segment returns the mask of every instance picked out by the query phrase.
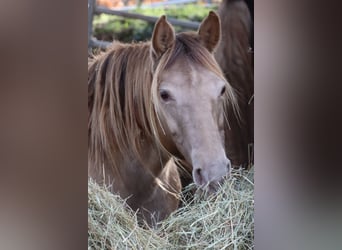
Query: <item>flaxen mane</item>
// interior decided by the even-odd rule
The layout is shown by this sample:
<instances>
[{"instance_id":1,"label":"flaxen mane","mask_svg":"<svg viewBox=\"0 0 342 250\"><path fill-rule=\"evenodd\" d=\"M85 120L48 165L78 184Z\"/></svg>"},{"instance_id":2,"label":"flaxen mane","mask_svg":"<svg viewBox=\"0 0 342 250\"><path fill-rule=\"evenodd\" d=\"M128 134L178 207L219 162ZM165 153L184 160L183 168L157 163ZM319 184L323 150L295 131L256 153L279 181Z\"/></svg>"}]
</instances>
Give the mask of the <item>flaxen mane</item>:
<instances>
[{"instance_id":1,"label":"flaxen mane","mask_svg":"<svg viewBox=\"0 0 342 250\"><path fill-rule=\"evenodd\" d=\"M130 44L124 44L117 42L106 52L96 57L88 65L88 138L89 142L88 151L89 161L97 167L101 167L104 162L108 162L113 166L114 170L118 168L117 155L133 155L138 159L142 159L142 141L153 144L160 149L160 153L165 153L160 142L159 133L162 129L157 116L158 104L159 103L157 94L160 81L159 77L161 72L172 66L176 59L182 57L190 63L198 64L214 72L223 79L225 79L213 56L201 43L195 33L181 33L176 36L175 46L166 51L156 64L152 65L150 50L150 42ZM227 83L226 100L236 108L236 101L232 88Z\"/></svg>"}]
</instances>

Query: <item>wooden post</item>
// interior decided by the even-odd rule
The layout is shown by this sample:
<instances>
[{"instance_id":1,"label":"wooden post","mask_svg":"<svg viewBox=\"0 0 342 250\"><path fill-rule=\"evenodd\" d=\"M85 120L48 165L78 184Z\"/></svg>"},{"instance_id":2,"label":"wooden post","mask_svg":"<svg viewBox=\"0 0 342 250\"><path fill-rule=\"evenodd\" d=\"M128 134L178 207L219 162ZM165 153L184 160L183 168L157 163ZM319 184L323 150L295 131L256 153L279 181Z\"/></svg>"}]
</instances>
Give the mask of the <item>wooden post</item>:
<instances>
[{"instance_id":1,"label":"wooden post","mask_svg":"<svg viewBox=\"0 0 342 250\"><path fill-rule=\"evenodd\" d=\"M93 24L93 17L96 3L95 1L97 0L88 0L88 50L91 49L92 35L93 27L92 22Z\"/></svg>"}]
</instances>

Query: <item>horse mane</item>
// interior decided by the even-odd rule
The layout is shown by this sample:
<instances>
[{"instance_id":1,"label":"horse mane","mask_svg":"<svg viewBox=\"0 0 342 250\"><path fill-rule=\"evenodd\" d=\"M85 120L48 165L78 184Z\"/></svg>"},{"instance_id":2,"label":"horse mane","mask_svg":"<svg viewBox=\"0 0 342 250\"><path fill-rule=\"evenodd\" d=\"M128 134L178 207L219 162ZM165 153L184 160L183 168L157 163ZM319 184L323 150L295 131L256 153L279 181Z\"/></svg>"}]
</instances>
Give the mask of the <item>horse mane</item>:
<instances>
[{"instance_id":1,"label":"horse mane","mask_svg":"<svg viewBox=\"0 0 342 250\"><path fill-rule=\"evenodd\" d=\"M150 105L149 91L152 78L150 67L151 63L149 52L149 44L145 43L131 44L124 44L115 42L109 50L95 57L93 61L88 68L88 109L89 113L88 122L88 154L91 161L96 166L101 166L105 161L109 161L116 168L116 163L118 152L122 155L131 155L133 151L137 156L141 150L141 137L152 138L152 132L148 118L149 107Z\"/></svg>"},{"instance_id":2,"label":"horse mane","mask_svg":"<svg viewBox=\"0 0 342 250\"><path fill-rule=\"evenodd\" d=\"M179 58L186 59L191 63L198 64L214 72L226 82L225 78L213 56L201 43L198 36L193 32L176 34L176 40L172 48L168 49L154 64L150 50L151 42L127 44L116 42L105 52L90 60L88 67L88 160L96 167L102 167L105 162L112 164L114 172L119 169L118 156L133 156L139 160L143 166L143 143L153 144L162 153L168 153L160 142L159 134L162 127L158 117L159 101L159 95L160 73L172 66ZM227 82L226 100L236 108L235 95L231 87Z\"/></svg>"}]
</instances>

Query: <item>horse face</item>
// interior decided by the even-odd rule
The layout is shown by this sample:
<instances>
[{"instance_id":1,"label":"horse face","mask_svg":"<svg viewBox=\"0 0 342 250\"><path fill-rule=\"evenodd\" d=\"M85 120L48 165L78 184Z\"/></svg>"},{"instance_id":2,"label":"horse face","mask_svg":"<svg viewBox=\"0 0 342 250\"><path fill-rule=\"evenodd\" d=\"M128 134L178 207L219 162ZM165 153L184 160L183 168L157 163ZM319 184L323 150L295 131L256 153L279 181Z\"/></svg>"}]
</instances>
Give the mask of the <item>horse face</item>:
<instances>
[{"instance_id":1,"label":"horse face","mask_svg":"<svg viewBox=\"0 0 342 250\"><path fill-rule=\"evenodd\" d=\"M220 39L220 21L218 17L214 12L210 12L207 18L202 22L191 46L187 51L183 51L184 55L176 58L174 62L160 74L160 81L157 92L159 102L157 111L162 119L162 124L170 134L173 141L177 148L184 157L193 167L193 177L196 184L201 187L206 186L209 191L215 190L218 182L226 175L230 169L230 162L226 156L223 144L224 143L223 114L223 95L228 84L219 76L215 74L213 69L207 68L189 58L189 53L197 53L193 51L195 46L199 49L205 49L209 60ZM166 52L171 50L177 46L175 33L172 27L166 20L164 15L157 22L154 29L151 42L151 56L154 69Z\"/></svg>"},{"instance_id":2,"label":"horse face","mask_svg":"<svg viewBox=\"0 0 342 250\"><path fill-rule=\"evenodd\" d=\"M230 171L230 162L227 158L224 149L224 130L223 97L226 87L226 82L208 70L202 67L191 65L184 61L184 62L176 64L162 74L162 80L159 89L160 107L162 120L171 136L173 141L180 152L188 162L192 164L193 168L193 177L196 184L201 187L208 185L209 192L215 190L218 181Z\"/></svg>"}]
</instances>

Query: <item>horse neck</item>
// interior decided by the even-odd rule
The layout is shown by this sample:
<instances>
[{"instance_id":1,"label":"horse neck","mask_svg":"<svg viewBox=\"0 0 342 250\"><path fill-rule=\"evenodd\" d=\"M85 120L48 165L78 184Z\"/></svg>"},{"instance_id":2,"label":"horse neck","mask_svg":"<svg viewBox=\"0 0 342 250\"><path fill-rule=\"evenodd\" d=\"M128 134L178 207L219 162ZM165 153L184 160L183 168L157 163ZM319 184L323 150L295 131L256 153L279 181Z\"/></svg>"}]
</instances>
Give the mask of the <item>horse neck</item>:
<instances>
[{"instance_id":1,"label":"horse neck","mask_svg":"<svg viewBox=\"0 0 342 250\"><path fill-rule=\"evenodd\" d=\"M139 159L132 153L131 157L124 156L120 158L122 166L119 168L120 182L117 186L113 188L120 191L120 193L125 192L129 195L133 194L137 197L143 198L150 195L155 187L156 179L161 175L162 171L168 160L168 157L164 154L152 144L147 142L143 146L143 152L141 152L141 159ZM126 194L121 194L124 196Z\"/></svg>"}]
</instances>

